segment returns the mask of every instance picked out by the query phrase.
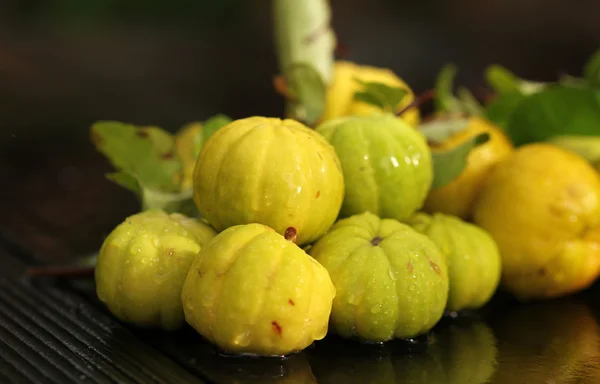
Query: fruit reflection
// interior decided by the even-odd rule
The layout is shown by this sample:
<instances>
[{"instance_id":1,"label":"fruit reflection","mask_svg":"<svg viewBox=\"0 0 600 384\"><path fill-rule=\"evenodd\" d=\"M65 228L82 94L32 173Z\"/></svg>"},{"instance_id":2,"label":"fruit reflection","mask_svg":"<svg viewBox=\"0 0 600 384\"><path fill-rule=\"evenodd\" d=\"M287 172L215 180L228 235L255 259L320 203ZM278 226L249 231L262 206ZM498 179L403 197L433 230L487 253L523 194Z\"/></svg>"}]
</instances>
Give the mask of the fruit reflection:
<instances>
[{"instance_id":1,"label":"fruit reflection","mask_svg":"<svg viewBox=\"0 0 600 384\"><path fill-rule=\"evenodd\" d=\"M589 307L575 299L571 299L540 303L535 303L516 307L493 317L491 324L499 341L498 370L490 383L497 384L534 383L598 383L600 379L597 365L600 360L600 328Z\"/></svg>"},{"instance_id":2,"label":"fruit reflection","mask_svg":"<svg viewBox=\"0 0 600 384\"><path fill-rule=\"evenodd\" d=\"M485 384L493 374L495 369L496 345L494 335L489 327L478 321L465 320L441 325L429 336L430 342L426 351L414 353L403 353L393 348L395 341L382 346L380 351L359 353L355 351L361 347L356 344L353 348L339 348L335 351L319 351L319 347L312 351L310 359L312 368L319 384L335 384L340 383L355 384L364 384L375 383L379 384L398 383L421 384L441 383L448 384Z\"/></svg>"}]
</instances>

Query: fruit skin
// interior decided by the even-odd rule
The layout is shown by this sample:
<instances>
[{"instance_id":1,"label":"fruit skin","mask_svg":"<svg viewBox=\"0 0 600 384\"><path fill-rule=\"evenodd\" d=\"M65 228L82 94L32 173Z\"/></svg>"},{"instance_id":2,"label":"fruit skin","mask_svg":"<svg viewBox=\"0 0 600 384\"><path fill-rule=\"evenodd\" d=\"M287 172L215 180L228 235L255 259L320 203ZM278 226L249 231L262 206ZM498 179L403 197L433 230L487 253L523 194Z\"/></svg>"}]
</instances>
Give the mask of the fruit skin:
<instances>
[{"instance_id":1,"label":"fruit skin","mask_svg":"<svg viewBox=\"0 0 600 384\"><path fill-rule=\"evenodd\" d=\"M433 170L430 150L423 136L409 125L389 114L380 114L371 116L347 117L331 120L320 125L316 130L332 144L340 160L344 176L346 191L340 214L344 218L368 211L382 217L404 220L422 206L433 179Z\"/></svg>"},{"instance_id":2,"label":"fruit skin","mask_svg":"<svg viewBox=\"0 0 600 384\"><path fill-rule=\"evenodd\" d=\"M181 185L183 190L191 189L193 185L193 173L197 158L196 149L196 142L201 134L202 136L202 124L197 122L186 125L176 136L175 141L177 153L182 162L183 167Z\"/></svg>"},{"instance_id":3,"label":"fruit skin","mask_svg":"<svg viewBox=\"0 0 600 384\"><path fill-rule=\"evenodd\" d=\"M96 288L98 297L118 319L143 327L160 327L167 330L174 330L184 324L184 315L180 299L181 289L191 264L203 245L209 242L216 234L211 227L177 213L168 214L159 210L151 210L132 215L114 229L105 240L100 250L95 271Z\"/></svg>"},{"instance_id":4,"label":"fruit skin","mask_svg":"<svg viewBox=\"0 0 600 384\"><path fill-rule=\"evenodd\" d=\"M442 316L448 296L448 277L446 264L441 253L433 242L407 225L391 219L381 219L370 213L364 213L337 222L327 234L314 244L308 252L328 270L337 292L333 304L330 328L343 337L356 337L369 341L386 341L394 338L409 338L428 332Z\"/></svg>"},{"instance_id":5,"label":"fruit skin","mask_svg":"<svg viewBox=\"0 0 600 384\"><path fill-rule=\"evenodd\" d=\"M334 68L334 76L332 82L328 88L326 96L326 104L322 121L326 121L332 119L343 116L358 115L362 116L377 113L381 113L381 109L377 107L361 101L354 100L354 96L356 92L362 90L362 85L356 79L365 82L378 82L393 87L397 87L407 89L408 93L399 105L399 110L407 106L414 101L414 94L407 84L389 69L357 64L347 61L336 61ZM402 119L412 126L418 125L420 117L418 108L413 108L403 113Z\"/></svg>"},{"instance_id":6,"label":"fruit skin","mask_svg":"<svg viewBox=\"0 0 600 384\"><path fill-rule=\"evenodd\" d=\"M441 145L432 147L433 153L454 148L470 138L481 133L488 133L490 137L489 141L473 149L467 157L467 166L457 178L448 184L431 190L424 204L423 211L430 213L440 212L466 219L471 219L474 204L492 167L510 155L514 149L512 144L503 132L488 121L477 117L471 117L465 130L454 135Z\"/></svg>"},{"instance_id":7,"label":"fruit skin","mask_svg":"<svg viewBox=\"0 0 600 384\"><path fill-rule=\"evenodd\" d=\"M289 119L283 120L277 118L251 117L232 122L216 131L205 144L199 155L194 174L194 200L201 214L219 231L235 225L259 223L269 226L282 235L287 227L297 228L299 245L316 240L333 224L338 215L344 195L344 182L339 161L333 149L322 136L298 122Z\"/></svg>"},{"instance_id":8,"label":"fruit skin","mask_svg":"<svg viewBox=\"0 0 600 384\"><path fill-rule=\"evenodd\" d=\"M447 309L454 311L480 308L490 300L499 285L501 274L501 259L497 245L489 233L473 224L465 222L454 216L439 214L430 215L419 213L412 217L408 222L414 229L426 235L435 243L445 256L448 265L449 283L449 294Z\"/></svg>"},{"instance_id":9,"label":"fruit skin","mask_svg":"<svg viewBox=\"0 0 600 384\"><path fill-rule=\"evenodd\" d=\"M186 321L203 336L223 350L230 353L251 353L261 355L282 355L304 349L315 340L320 340L326 335L335 289L326 270L297 246L266 226L259 224L248 224L228 228L213 239L198 255L189 271L182 292L182 299Z\"/></svg>"},{"instance_id":10,"label":"fruit skin","mask_svg":"<svg viewBox=\"0 0 600 384\"><path fill-rule=\"evenodd\" d=\"M549 144L530 144L519 148L507 159L493 169L475 207L474 216L475 223L488 231L499 246L503 263L502 285L522 300L562 296L582 289L590 285L600 273L600 177L583 158Z\"/></svg>"}]
</instances>

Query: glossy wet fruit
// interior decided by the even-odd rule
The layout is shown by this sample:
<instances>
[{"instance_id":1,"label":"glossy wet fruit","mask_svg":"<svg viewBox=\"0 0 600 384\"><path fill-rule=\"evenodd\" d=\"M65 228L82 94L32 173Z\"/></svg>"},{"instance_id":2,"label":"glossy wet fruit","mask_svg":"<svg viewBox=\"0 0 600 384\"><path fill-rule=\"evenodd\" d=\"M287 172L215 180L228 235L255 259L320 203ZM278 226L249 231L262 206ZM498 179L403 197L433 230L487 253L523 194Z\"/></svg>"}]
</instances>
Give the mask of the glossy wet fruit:
<instances>
[{"instance_id":1,"label":"glossy wet fruit","mask_svg":"<svg viewBox=\"0 0 600 384\"><path fill-rule=\"evenodd\" d=\"M512 144L503 132L486 120L476 117L472 117L466 129L452 136L442 145L432 145L432 152L447 150L454 148L470 138L481 133L488 133L490 137L489 141L471 150L467 159L467 166L458 177L448 184L431 190L425 202L423 210L430 213L440 212L466 219L471 217L474 204L492 167L499 162L505 159L513 150Z\"/></svg>"},{"instance_id":2,"label":"glossy wet fruit","mask_svg":"<svg viewBox=\"0 0 600 384\"><path fill-rule=\"evenodd\" d=\"M199 155L194 174L194 200L201 214L219 231L231 226L252 223L261 223L271 227L282 235L287 227L295 227L298 232L298 244L305 244L317 239L332 225L338 215L344 195L344 182L339 161L333 149L322 136L298 122L289 119L283 120L277 118L252 117L235 121L221 128L206 142Z\"/></svg>"},{"instance_id":3,"label":"glossy wet fruit","mask_svg":"<svg viewBox=\"0 0 600 384\"><path fill-rule=\"evenodd\" d=\"M341 220L310 249L309 253L328 270L337 292L333 304L331 319L331 329L343 337L355 337L369 341L380 342L396 338L408 338L423 334L430 330L441 318L448 296L448 277L446 264L442 254L433 242L407 225L391 219L381 219L369 212Z\"/></svg>"},{"instance_id":4,"label":"glossy wet fruit","mask_svg":"<svg viewBox=\"0 0 600 384\"><path fill-rule=\"evenodd\" d=\"M435 243L445 256L448 265L449 283L449 295L447 308L452 311L480 308L488 302L498 287L501 275L501 259L497 245L488 232L472 224L463 221L456 217L442 214L427 215L420 213L413 216L408 222L416 230L426 235Z\"/></svg>"},{"instance_id":5,"label":"glossy wet fruit","mask_svg":"<svg viewBox=\"0 0 600 384\"><path fill-rule=\"evenodd\" d=\"M204 244L208 243L216 234L212 228L195 220L176 213L170 214L156 210L139 213L129 217L112 231L102 245L95 270L96 290L99 298L118 319L143 327L158 327L170 330L178 328L184 324L184 315L180 299L182 286L192 262Z\"/></svg>"},{"instance_id":6,"label":"glossy wet fruit","mask_svg":"<svg viewBox=\"0 0 600 384\"><path fill-rule=\"evenodd\" d=\"M411 103L414 99L414 94L407 84L389 69L357 64L346 61L336 61L334 68L334 77L328 89L326 97L326 105L323 120L324 121L343 116L358 115L370 115L374 113L380 113L382 110L377 107L358 100L354 100L355 93L362 90L363 86L357 81L382 83L388 86L406 89L408 93L398 106L398 111ZM420 120L419 111L416 107L407 111L402 115L402 119L411 125L416 126Z\"/></svg>"},{"instance_id":7,"label":"glossy wet fruit","mask_svg":"<svg viewBox=\"0 0 600 384\"><path fill-rule=\"evenodd\" d=\"M315 340L320 340L326 335L335 289L326 270L297 246L270 228L260 224L248 224L229 228L221 233L201 251L190 269L182 291L182 298L186 321L203 336L224 351L230 353L251 353L261 355L282 355L304 349Z\"/></svg>"},{"instance_id":8,"label":"glossy wet fruit","mask_svg":"<svg viewBox=\"0 0 600 384\"><path fill-rule=\"evenodd\" d=\"M346 187L346 191L340 215L346 217L368 211L382 217L404 220L422 206L433 179L433 172L430 151L423 136L409 125L389 114L381 114L372 116L347 117L331 120L320 125L316 130L333 145L341 163Z\"/></svg>"},{"instance_id":9,"label":"glossy wet fruit","mask_svg":"<svg viewBox=\"0 0 600 384\"><path fill-rule=\"evenodd\" d=\"M497 242L501 253L503 266L502 283L506 289L522 299L545 298L560 296L575 292L588 286L600 275L600 176L583 158L554 146L546 144L530 144L519 148L507 159L496 166L490 175L475 207L474 214L475 223L487 230Z\"/></svg>"}]
</instances>

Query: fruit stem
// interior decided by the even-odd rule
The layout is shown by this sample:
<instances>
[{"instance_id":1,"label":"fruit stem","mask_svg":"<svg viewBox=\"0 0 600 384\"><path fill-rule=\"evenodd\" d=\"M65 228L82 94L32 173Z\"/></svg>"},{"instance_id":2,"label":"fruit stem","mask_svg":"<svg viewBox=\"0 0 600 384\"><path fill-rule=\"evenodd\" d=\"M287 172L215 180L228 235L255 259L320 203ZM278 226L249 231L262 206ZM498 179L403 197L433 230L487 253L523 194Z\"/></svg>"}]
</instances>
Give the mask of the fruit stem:
<instances>
[{"instance_id":1,"label":"fruit stem","mask_svg":"<svg viewBox=\"0 0 600 384\"><path fill-rule=\"evenodd\" d=\"M435 97L436 93L435 89L429 89L418 96L409 104L396 113L396 116L401 116L410 109L417 108L433 99Z\"/></svg>"},{"instance_id":2,"label":"fruit stem","mask_svg":"<svg viewBox=\"0 0 600 384\"><path fill-rule=\"evenodd\" d=\"M26 270L25 275L32 277L54 277L81 278L94 277L94 267L68 266L49 266L47 267L31 267Z\"/></svg>"},{"instance_id":3,"label":"fruit stem","mask_svg":"<svg viewBox=\"0 0 600 384\"><path fill-rule=\"evenodd\" d=\"M294 227L290 227L285 230L284 238L287 240L293 242L291 243L296 243L297 237L297 232L295 228Z\"/></svg>"}]
</instances>

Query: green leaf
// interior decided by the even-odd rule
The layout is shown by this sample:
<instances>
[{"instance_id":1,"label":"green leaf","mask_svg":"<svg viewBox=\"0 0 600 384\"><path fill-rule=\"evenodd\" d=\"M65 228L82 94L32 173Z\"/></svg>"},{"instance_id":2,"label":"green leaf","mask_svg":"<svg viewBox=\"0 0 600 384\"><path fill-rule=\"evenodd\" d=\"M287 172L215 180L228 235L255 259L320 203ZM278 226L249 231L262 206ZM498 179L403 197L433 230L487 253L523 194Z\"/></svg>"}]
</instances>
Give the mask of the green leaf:
<instances>
[{"instance_id":1,"label":"green leaf","mask_svg":"<svg viewBox=\"0 0 600 384\"><path fill-rule=\"evenodd\" d=\"M183 214L190 217L199 217L199 213L193 200L193 191L189 190L176 193L173 192L169 193L150 188L142 188L142 210L161 209L167 212L171 213L175 212Z\"/></svg>"},{"instance_id":2,"label":"green leaf","mask_svg":"<svg viewBox=\"0 0 600 384\"><path fill-rule=\"evenodd\" d=\"M600 87L600 48L590 57L585 65L583 72L583 75L586 81L591 85L595 87Z\"/></svg>"},{"instance_id":3,"label":"green leaf","mask_svg":"<svg viewBox=\"0 0 600 384\"><path fill-rule=\"evenodd\" d=\"M458 69L454 64L446 64L440 71L436 80L434 101L436 112L441 113L466 114L476 116L482 115L484 110L481 105L467 88L461 87L458 90L458 99L453 92L453 85Z\"/></svg>"},{"instance_id":4,"label":"green leaf","mask_svg":"<svg viewBox=\"0 0 600 384\"><path fill-rule=\"evenodd\" d=\"M204 122L203 129L204 142L206 142L217 130L233 121L231 118L223 114L218 114L211 117Z\"/></svg>"},{"instance_id":5,"label":"green leaf","mask_svg":"<svg viewBox=\"0 0 600 384\"><path fill-rule=\"evenodd\" d=\"M425 137L429 143L437 144L439 145L443 143L452 136L466 129L470 120L463 118L451 118L447 119L441 118L443 119L436 119L426 123L421 124L418 128Z\"/></svg>"},{"instance_id":6,"label":"green leaf","mask_svg":"<svg viewBox=\"0 0 600 384\"><path fill-rule=\"evenodd\" d=\"M596 164L600 163L600 136L570 135L572 136L557 136L550 139L547 141L550 143L577 154L581 156L591 163Z\"/></svg>"},{"instance_id":7,"label":"green leaf","mask_svg":"<svg viewBox=\"0 0 600 384\"><path fill-rule=\"evenodd\" d=\"M311 126L317 123L320 119L324 112L327 87L321 76L310 64L304 63L296 63L290 67L284 75L287 83L288 91L290 95L286 107L288 117L301 121Z\"/></svg>"},{"instance_id":8,"label":"green leaf","mask_svg":"<svg viewBox=\"0 0 600 384\"><path fill-rule=\"evenodd\" d=\"M141 196L141 188L138 181L135 177L128 173L123 171L118 172L108 173L105 176L107 179L133 192L139 196Z\"/></svg>"},{"instance_id":9,"label":"green leaf","mask_svg":"<svg viewBox=\"0 0 600 384\"><path fill-rule=\"evenodd\" d=\"M464 87L460 87L458 90L458 96L462 106L463 110L468 114L472 116L482 116L484 113L484 109L481 105L473 95L468 89Z\"/></svg>"},{"instance_id":10,"label":"green leaf","mask_svg":"<svg viewBox=\"0 0 600 384\"><path fill-rule=\"evenodd\" d=\"M459 104L453 93L453 84L458 70L456 65L452 64L446 64L440 71L437 77L435 85L436 93L434 99L434 103L438 112L462 112L462 109Z\"/></svg>"},{"instance_id":11,"label":"green leaf","mask_svg":"<svg viewBox=\"0 0 600 384\"><path fill-rule=\"evenodd\" d=\"M500 95L508 93L519 92L525 95L535 94L541 91L551 84L550 83L536 82L526 80L518 78L517 76L507 69L498 65L490 65L485 71L485 79L495 92L496 91Z\"/></svg>"},{"instance_id":12,"label":"green leaf","mask_svg":"<svg viewBox=\"0 0 600 384\"><path fill-rule=\"evenodd\" d=\"M398 87L392 87L383 83L375 82L365 82L355 78L354 80L362 85L363 89L355 93L354 99L376 106L382 109L383 111L392 113L395 112L398 106L404 98L408 95L408 91L406 89Z\"/></svg>"},{"instance_id":13,"label":"green leaf","mask_svg":"<svg viewBox=\"0 0 600 384\"><path fill-rule=\"evenodd\" d=\"M497 95L492 102L487 105L485 111L485 117L497 126L503 128L505 128L508 124L510 117L514 111L527 96L522 94L519 90Z\"/></svg>"},{"instance_id":14,"label":"green leaf","mask_svg":"<svg viewBox=\"0 0 600 384\"><path fill-rule=\"evenodd\" d=\"M483 144L489 140L489 133L482 133L467 140L460 145L452 149L444 151L433 151L432 156L434 171L434 178L432 188L438 188L448 184L458 177L467 165L467 157L471 150L479 145Z\"/></svg>"},{"instance_id":15,"label":"green leaf","mask_svg":"<svg viewBox=\"0 0 600 384\"><path fill-rule=\"evenodd\" d=\"M518 104L509 118L505 130L516 146L532 142L543 141L555 136L566 136L577 135L600 136L600 89L567 87L560 85L555 85L535 94L529 96Z\"/></svg>"},{"instance_id":16,"label":"green leaf","mask_svg":"<svg viewBox=\"0 0 600 384\"><path fill-rule=\"evenodd\" d=\"M484 76L487 82L495 92L500 93L498 94L510 93L515 91L519 91L519 85L520 81L519 78L510 71L502 66L496 65L492 65L486 68Z\"/></svg>"},{"instance_id":17,"label":"green leaf","mask_svg":"<svg viewBox=\"0 0 600 384\"><path fill-rule=\"evenodd\" d=\"M176 153L174 139L171 134L157 127L141 127L114 121L101 121L94 124L91 128L91 138L97 150L104 154L118 171L122 171L135 177L139 182L145 186L165 191L173 191L178 189L177 176L181 171L181 163ZM122 182L122 176L117 176L115 181ZM125 183L129 188L131 184Z\"/></svg>"},{"instance_id":18,"label":"green leaf","mask_svg":"<svg viewBox=\"0 0 600 384\"><path fill-rule=\"evenodd\" d=\"M199 217L199 213L193 200L193 191L189 190L178 192L165 192L149 187L144 186L138 181L136 177L124 172L106 173L106 177L110 180L135 193L140 201L142 211L153 209L161 209L170 213L178 212L193 217Z\"/></svg>"}]
</instances>

